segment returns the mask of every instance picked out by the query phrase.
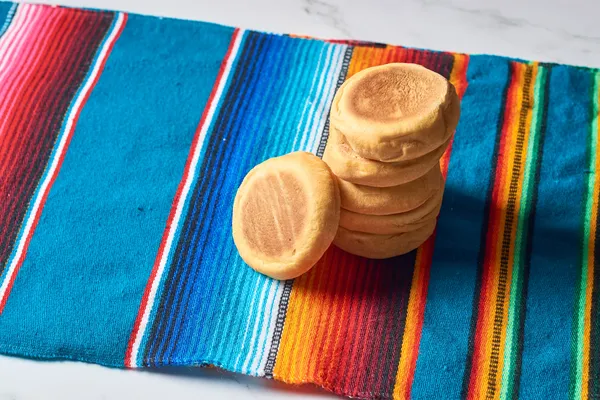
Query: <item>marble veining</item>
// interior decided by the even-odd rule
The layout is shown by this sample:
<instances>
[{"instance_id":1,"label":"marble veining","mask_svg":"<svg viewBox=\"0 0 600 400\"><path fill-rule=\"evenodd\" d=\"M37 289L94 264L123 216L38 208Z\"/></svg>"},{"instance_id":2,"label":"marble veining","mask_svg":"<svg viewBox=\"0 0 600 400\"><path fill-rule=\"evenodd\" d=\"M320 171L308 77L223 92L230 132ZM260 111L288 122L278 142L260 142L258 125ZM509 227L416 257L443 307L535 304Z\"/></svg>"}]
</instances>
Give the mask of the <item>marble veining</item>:
<instances>
[{"instance_id":1,"label":"marble veining","mask_svg":"<svg viewBox=\"0 0 600 400\"><path fill-rule=\"evenodd\" d=\"M330 3L324 0L303 0L304 2L303 10L310 16L315 16L320 18L327 24L340 33L344 38L353 38L352 34L344 21L342 12L340 10L339 6Z\"/></svg>"}]
</instances>

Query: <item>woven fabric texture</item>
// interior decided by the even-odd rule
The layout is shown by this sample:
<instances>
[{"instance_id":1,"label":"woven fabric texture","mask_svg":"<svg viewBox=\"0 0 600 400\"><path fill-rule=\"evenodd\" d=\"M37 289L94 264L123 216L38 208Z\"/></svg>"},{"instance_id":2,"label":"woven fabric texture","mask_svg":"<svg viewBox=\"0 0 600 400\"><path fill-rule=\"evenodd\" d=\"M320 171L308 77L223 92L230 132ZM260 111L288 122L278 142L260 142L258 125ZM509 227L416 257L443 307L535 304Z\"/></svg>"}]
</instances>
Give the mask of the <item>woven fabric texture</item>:
<instances>
[{"instance_id":1,"label":"woven fabric texture","mask_svg":"<svg viewBox=\"0 0 600 400\"><path fill-rule=\"evenodd\" d=\"M310 382L342 395L371 399L509 399L600 398L600 273L596 273L600 157L598 157L600 72L593 69L484 56L429 51L372 43L329 41L241 30L217 25L108 12L0 2L0 353L40 359L69 359L125 368L210 364L234 372L298 383ZM321 155L328 139L328 110L336 90L344 80L364 68L391 62L417 62L449 78L462 98L462 116L453 142L441 161L447 186L436 232L418 251L388 260L366 260L332 247L310 272L293 281L275 281L254 272L241 261L231 238L232 199L243 177L257 162L298 149Z\"/></svg>"}]
</instances>

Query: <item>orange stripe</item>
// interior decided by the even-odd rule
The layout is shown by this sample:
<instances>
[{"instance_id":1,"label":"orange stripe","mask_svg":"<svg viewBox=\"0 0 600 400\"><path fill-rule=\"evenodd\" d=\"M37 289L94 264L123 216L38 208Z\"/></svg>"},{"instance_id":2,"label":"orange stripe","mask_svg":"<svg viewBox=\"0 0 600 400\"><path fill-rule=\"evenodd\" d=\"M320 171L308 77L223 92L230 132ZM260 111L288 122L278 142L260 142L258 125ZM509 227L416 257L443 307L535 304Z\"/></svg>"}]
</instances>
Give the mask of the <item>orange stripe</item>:
<instances>
[{"instance_id":1,"label":"orange stripe","mask_svg":"<svg viewBox=\"0 0 600 400\"><path fill-rule=\"evenodd\" d=\"M293 345L298 342L298 337L301 333L297 330L284 328L291 326L303 326L306 320L312 316L310 308L305 313L305 308L313 301L312 297L315 293L312 287L315 277L318 283L328 282L323 275L331 270L325 266L332 262L328 251L317 265L307 273L301 276L294 281L287 312L286 319L274 370L274 374L279 379L289 382L296 382L300 373L296 370L299 366L295 356L299 347ZM328 290L323 290L322 296L326 296Z\"/></svg>"},{"instance_id":2,"label":"orange stripe","mask_svg":"<svg viewBox=\"0 0 600 400\"><path fill-rule=\"evenodd\" d=\"M315 281L317 286L321 286L323 283L322 275L325 268L317 269L313 268L313 273L309 274L305 274L306 278L302 280L301 285L303 294L298 305L299 313L298 312L299 326L306 327L306 332L312 332L311 326L316 316L312 314L310 308L314 307L312 303L317 299L313 299L313 294L318 292L315 288ZM309 341L306 346L294 346L290 355L290 360L294 360L290 372L291 376L302 376L306 375L308 365L305 359L311 354L306 352L312 347ZM307 339L312 339L312 337Z\"/></svg>"},{"instance_id":3,"label":"orange stripe","mask_svg":"<svg viewBox=\"0 0 600 400\"><path fill-rule=\"evenodd\" d=\"M520 202L520 196L524 174L524 165L529 135L529 130L532 114L534 83L538 65L533 65L528 90L529 104L523 104L526 75L530 67L526 64L514 63L513 81L509 93L504 135L499 152L497 175L495 181L495 188L492 198L492 207L490 221L490 232L486 241L487 252L484 265L478 325L469 390L469 398L477 399L482 397L499 398L503 364L514 255L514 242L516 235ZM508 246L504 293L500 292L500 279L502 263L503 244L505 232L510 232L510 241ZM493 358L493 353L497 306L502 306L500 337L497 358ZM516 191L514 206L510 211L513 218L507 223L509 195L515 171L517 172ZM526 107L525 121L521 122L521 107ZM521 159L516 158L516 149L520 147ZM523 143L519 146L516 141L523 134ZM524 132L519 131L521 127L525 128Z\"/></svg>"},{"instance_id":4,"label":"orange stripe","mask_svg":"<svg viewBox=\"0 0 600 400\"><path fill-rule=\"evenodd\" d=\"M329 295L328 285L324 285L322 288L320 285L315 294L314 308L318 305L321 311L318 318L317 327L321 327L327 321L323 319L328 317L333 303L333 297ZM323 348L326 337L322 329L317 329L313 331L315 337L313 346L310 357L307 361L308 365L307 374L309 378L314 380L318 363L318 359L321 355L319 349ZM318 279L322 279L325 283L337 279L335 274L336 270L327 266L337 264L332 256L332 251L329 250L323 260L322 267L323 272L320 275Z\"/></svg>"},{"instance_id":5,"label":"orange stripe","mask_svg":"<svg viewBox=\"0 0 600 400\"><path fill-rule=\"evenodd\" d=\"M418 250L407 310L407 315L401 350L401 355L396 378L393 395L394 399L406 399L410 397L418 353L423 324L430 269L434 248L435 234ZM456 53L450 78L450 82L455 86L459 98L463 98L467 85L467 79L466 75L469 56ZM440 162L443 175L447 176L448 167L451 151L450 145Z\"/></svg>"},{"instance_id":6,"label":"orange stripe","mask_svg":"<svg viewBox=\"0 0 600 400\"><path fill-rule=\"evenodd\" d=\"M600 181L597 174L600 172L600 156L596 155L595 166L595 178L593 194L592 214L591 215L588 248L586 298L584 324L583 347L582 374L582 385L581 398L586 400L589 396L589 385L590 339L591 321L592 295L594 288L595 250L595 244L597 226L598 210L600 191ZM600 141L600 124L598 124L596 135L598 139L597 142ZM600 104L600 90L598 95L598 104ZM600 118L596 114L594 118Z\"/></svg>"},{"instance_id":7,"label":"orange stripe","mask_svg":"<svg viewBox=\"0 0 600 400\"><path fill-rule=\"evenodd\" d=\"M517 109L519 102L519 89L522 81L518 65L515 63L507 98L505 117L498 157L496 174L492 196L489 224L489 230L486 241L486 254L484 260L478 316L469 389L469 398L478 399L486 396L487 382L487 374L489 370L489 355L492 349L492 339L495 302L498 290L499 263L502 237L506 212L507 188L506 180L508 160L515 141L514 128L517 123Z\"/></svg>"}]
</instances>

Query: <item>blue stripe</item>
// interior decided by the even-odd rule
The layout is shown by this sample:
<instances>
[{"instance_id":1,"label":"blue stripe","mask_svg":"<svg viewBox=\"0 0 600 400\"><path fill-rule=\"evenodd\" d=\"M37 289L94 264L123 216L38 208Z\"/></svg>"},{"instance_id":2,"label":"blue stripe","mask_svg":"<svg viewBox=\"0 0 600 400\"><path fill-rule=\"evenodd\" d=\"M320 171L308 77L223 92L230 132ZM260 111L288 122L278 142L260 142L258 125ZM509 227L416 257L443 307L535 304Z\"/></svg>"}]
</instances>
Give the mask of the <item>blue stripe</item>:
<instances>
[{"instance_id":1,"label":"blue stripe","mask_svg":"<svg viewBox=\"0 0 600 400\"><path fill-rule=\"evenodd\" d=\"M218 202L217 197L221 195L223 181L219 177L223 170L229 170L229 163L232 159L227 156L228 142L240 141L239 132L253 132L240 127L244 119L239 116L247 114L251 104L248 98L248 94L254 94L260 92L260 80L246 79L234 101L230 111L225 111L224 115L232 113L232 117L222 121L228 121L224 127L215 127L220 128L226 133L232 132L232 136L225 141L221 141L216 156L220 161L218 167L213 168L214 176L209 182L216 182L216 185L207 190L207 195L200 197L196 197L196 204L202 206L194 218L200 217L203 219L210 215L211 223L215 213L223 217L223 212L217 212ZM228 229L196 229L191 240L194 246L204 246L209 235L219 235ZM188 251L184 256L182 266L188 268L199 265L202 258L206 256L202 248L200 251ZM202 278L197 279L198 268L195 268L196 272L193 279L183 289L186 300L179 307L173 309L185 310L187 304L194 305L194 301L190 303L190 289L206 281ZM265 61L266 52L258 51L258 57L246 59L245 62L251 62L254 70L264 80L266 74L259 69ZM261 47L256 49L267 48L273 43L273 37L262 37L259 42ZM215 248L216 254L210 256L215 260L219 260L224 256L218 252L223 248ZM227 284L228 292L223 292L222 286L220 295L217 299L231 293L233 288ZM173 314L181 319L186 313L177 312ZM181 326L181 320L178 320L175 326ZM222 224L225 219L219 219L217 223ZM181 334L182 330L177 330L177 335ZM217 241L225 241L227 238L222 238ZM197 195L205 195L198 191ZM174 341L171 345L172 346L178 341ZM204 302L203 307L208 305ZM207 182L206 185L213 186ZM221 273L226 271L221 269ZM168 350L172 351L173 347Z\"/></svg>"},{"instance_id":2,"label":"blue stripe","mask_svg":"<svg viewBox=\"0 0 600 400\"><path fill-rule=\"evenodd\" d=\"M173 261L174 253L172 249L167 256L164 273L162 275L158 285L156 298L152 308L149 314L149 323L140 343L140 350L137 355L136 363L139 365L146 365L146 361L144 358L144 349L148 349L149 341L151 326L151 322L155 320L157 314L160 301L160 294L164 292L165 283L167 280L169 268ZM181 239L182 223L180 223L176 228L173 239L174 247ZM232 84L234 74L230 73L223 87L223 93L226 93L228 89ZM184 203L181 214L183 217L188 214L190 205L189 194L187 199ZM239 56L232 61L231 70L235 70L236 66L239 62ZM194 171L196 178L199 174L201 166L201 161L199 161ZM223 102L224 96L217 100L215 110L219 110L220 106ZM239 45L242 49L246 41L247 35L244 33ZM216 117L214 117L207 128L207 133L214 126ZM201 152L198 160L202 160L202 156L206 151L206 146L202 145Z\"/></svg>"},{"instance_id":3,"label":"blue stripe","mask_svg":"<svg viewBox=\"0 0 600 400\"><path fill-rule=\"evenodd\" d=\"M23 237L27 222L30 218L33 210L33 202L41 195L41 184L47 179L50 172L50 167L53 160L57 157L57 153L59 149L59 144L67 132L66 131L67 120L65 120L62 125L56 141L48 160L49 162L46 167L37 187L32 197L33 201L28 208L23 220L19 233L15 241L15 245L8 260L6 265L10 266L13 262L16 255L19 244ZM115 15L111 24L104 38L99 46L90 68L88 70L85 77L73 98L65 114L67 117L73 112L73 108L76 100L81 94L84 86L91 76L93 68L98 61L100 51L106 43L108 38L115 28L117 21L117 16ZM6 278L9 268L5 268L4 273L0 277L0 285Z\"/></svg>"},{"instance_id":4,"label":"blue stripe","mask_svg":"<svg viewBox=\"0 0 600 400\"><path fill-rule=\"evenodd\" d=\"M0 343L28 343L35 347L35 354L44 357L69 357L117 366L121 366L146 283L150 273L195 130L231 37L232 29L208 24L174 21L157 28L155 19L132 15L109 57L104 71L83 110L60 173L52 189L26 258L4 311L0 316ZM36 299L36 306L31 308L31 299Z\"/></svg>"},{"instance_id":5,"label":"blue stripe","mask_svg":"<svg viewBox=\"0 0 600 400\"><path fill-rule=\"evenodd\" d=\"M204 210L210 203L199 201L196 193L198 189L209 182L216 182L220 168L212 165L213 161L219 163L224 157L221 150L225 147L222 139L233 140L228 135L232 133L231 126L222 126L220 116L224 113L240 110L236 106L237 97L232 97L232 93L242 93L249 82L245 77L239 75L240 67L245 64L256 65L256 61L251 55L255 50L260 42L254 34L250 34L245 47L240 57L243 63L238 65L234 80L234 84L226 95L224 106L217 115L217 121L213 128L216 133L209 140L205 152L209 156L201 162L201 168L209 172L203 174L201 170L199 181L195 184L195 190L191 193L191 213L186 217L182 236L175 263L172 267L172 276L180 276L176 280L170 279L171 286L168 290L166 299L171 298L173 302L176 302L183 287L184 282L190 274L194 273L196 264L190 265L189 260L184 261L184 257L189 257L189 250L183 250L182 242L192 248L202 242L198 240L199 230L190 229L190 225L202 220L199 216L200 209ZM168 335L173 332L169 329L172 318L179 316L169 312L172 308L168 308L166 313L161 314L158 327L155 331L162 335L155 349L159 354L154 354L152 347L148 354L160 363L161 353L165 351L168 345L167 341ZM221 135L216 139L216 135ZM234 102L229 101L233 98Z\"/></svg>"},{"instance_id":6,"label":"blue stripe","mask_svg":"<svg viewBox=\"0 0 600 400\"><path fill-rule=\"evenodd\" d=\"M545 141L542 149L537 203L533 229L532 249L527 293L520 392L520 398L555 398L557 393L568 394L570 377L572 330L576 291L580 271L582 252L582 215L586 177L586 153L590 122L592 75L589 70L563 66L552 66L549 75L549 105L546 123Z\"/></svg>"},{"instance_id":7,"label":"blue stripe","mask_svg":"<svg viewBox=\"0 0 600 400\"><path fill-rule=\"evenodd\" d=\"M8 29L13 19L15 14L18 7L17 3L0 2L0 21L3 21L0 27L0 39Z\"/></svg>"},{"instance_id":8,"label":"blue stripe","mask_svg":"<svg viewBox=\"0 0 600 400\"><path fill-rule=\"evenodd\" d=\"M195 201L194 194L194 189L190 194L192 197L188 210L188 216L184 218L184 222L181 231L179 241L173 244L177 247L176 252L173 256L173 265L165 276L167 282L166 291L158 294L160 300L159 307L164 308L167 299L171 299L178 294L181 289L182 282L180 277L185 277L190 273L192 268L184 270L181 266L182 255L181 250L181 246L193 246L194 244L189 236L197 233L188 228L190 224L199 220L197 217L197 207L204 204ZM166 346L167 335L162 333L158 340L150 341L150 346L147 350L148 356L154 364L158 364L160 356L157 358L155 352L163 353ZM158 319L154 322L150 334L154 335L169 326L172 314L158 311L157 315ZM206 168L205 161L200 160L198 168L200 180L196 183L196 187L206 181L208 175L213 182L218 169L211 167L208 174L202 172L201 168ZM253 48L255 44L254 36L245 40L245 47L240 56L241 62L247 62L247 47ZM236 74L232 79L233 85L228 91L237 91L240 86L247 82ZM203 146L202 153L205 154L211 150L210 135L207 146ZM173 279L176 275L179 279ZM217 113L217 124L219 122Z\"/></svg>"},{"instance_id":9,"label":"blue stripe","mask_svg":"<svg viewBox=\"0 0 600 400\"><path fill-rule=\"evenodd\" d=\"M165 295L173 291L172 305L161 309L154 324L168 329L163 331L154 329L148 344L148 353L152 363L181 363L191 359L205 360L239 372L248 354L254 359L260 346L250 344L254 322L249 325L250 331L244 341L244 329L250 316L263 319L256 326L258 336L266 327L265 311L271 310L273 302L267 305L269 290L274 283L245 266L235 251L230 231L231 205L237 188L243 177L251 167L268 157L289 151L302 116L302 106L307 99L317 101L322 93L310 92L313 76L323 72L324 62L319 63L320 52L327 44L290 38L283 36L265 36L265 45L255 59L243 58L250 66L257 65L240 83L240 88L230 87L227 92L239 91L230 103L223 103L211 135L212 150L207 146L202 168L209 173L199 177L190 201L186 225L179 240L187 241L191 246L178 254L179 262L175 259L172 268L190 276L187 281L171 281L173 287L165 288ZM254 308L250 308L254 297L259 295L262 289L267 290L262 301L255 299ZM206 170L209 157L216 159L217 164ZM283 114L276 118L278 112L267 114L264 109L280 110ZM179 296L184 300L176 308ZM207 288L202 282L213 282ZM258 281L258 294L253 293ZM205 221L194 226L193 221ZM168 330L173 331L167 340Z\"/></svg>"},{"instance_id":10,"label":"blue stripe","mask_svg":"<svg viewBox=\"0 0 600 400\"><path fill-rule=\"evenodd\" d=\"M229 285L244 289L241 293L232 292L228 293L235 300L246 304L250 304L252 300L252 293L246 290L249 288L243 284L243 280L239 280L236 276L232 275L228 277L229 281ZM271 97L271 93L268 97L271 102L277 99L287 101L287 109L292 112L285 117L284 121L295 120L298 124L300 117L300 109L294 103L297 99L296 94L292 94L292 96L287 98L279 97ZM238 351L238 349L233 336L231 341L225 346L220 346L216 356L225 359L223 360L236 359L231 355ZM241 319L236 319L233 324L228 324L225 331L225 336L238 335ZM295 52L295 44L285 37L280 37L279 39L285 52ZM285 130L278 131L276 129L268 133L275 133L274 138L288 138L293 135L293 130ZM259 98L266 91L270 91L271 79L263 80L262 90L256 92ZM235 265L239 268L248 269L241 261L237 255L237 251L232 246L230 252L236 258ZM265 155L269 157L289 151L289 147L281 149L276 147L272 149L273 153ZM246 166L249 168L263 160L258 158L258 154L250 155L251 163ZM273 70L268 70L262 73L263 75L270 74L276 75L277 63L273 63L268 66ZM305 83L307 81L299 80L295 86L295 90L309 89L299 82ZM290 68L290 70L283 72L283 75L277 80L282 79L289 80L289 73L294 69ZM229 229L226 229L222 232L227 234L227 240L231 241L231 234ZM231 201L232 203L235 190L239 184L229 188L229 190L233 189ZM231 303L231 312L237 307L235 301ZM262 118L258 121L264 127L266 121ZM228 212L227 220L231 220L230 208ZM245 152L239 157L248 157L249 154ZM268 125L278 126L274 120ZM309 57L315 57L313 53L309 52ZM306 93L304 93L303 98L306 99ZM249 118L256 119L256 115ZM252 102L259 100L249 99ZM282 121L277 121L280 125ZM276 45L273 50L277 49ZM303 43L299 43L301 47ZM267 139L267 143L271 141Z\"/></svg>"},{"instance_id":11,"label":"blue stripe","mask_svg":"<svg viewBox=\"0 0 600 400\"><path fill-rule=\"evenodd\" d=\"M284 79L280 79L276 82L268 82L270 86L275 85L275 87L270 87L268 91L272 93L272 96L263 96L265 104L257 104L258 106L252 113L264 108L267 104L266 101L272 98L289 99L295 99L294 95L290 94L290 89L297 89L296 81L304 81L302 77L308 70L300 68L296 68L293 70L289 71L289 75ZM271 146L265 146L265 151L256 159L261 160L269 154L277 154L277 150L272 150L280 148L281 140L274 140L267 143ZM281 101L276 112L274 112L273 121L281 121L281 111L288 110L294 106L283 101ZM300 63L305 59L309 46L302 46L303 52L292 52L294 59L293 64ZM261 307L260 305L255 307L251 316L249 316L249 320L252 321L259 317L259 313L263 313L267 306L265 297L265 305ZM261 317L257 328L258 336L263 328L263 323L268 324L272 315L270 312L266 319ZM256 345L247 350L250 352L250 365L254 360L260 347ZM280 54L284 56L288 54L289 45L292 45L287 41L283 41L280 50ZM250 132L252 132L259 128L262 120L258 118L255 118ZM269 291L271 286L271 280L267 279L263 279L261 285L257 293L261 292L265 285L269 285ZM241 260L237 256L230 259L237 264L242 264ZM285 130L282 130L283 134L273 135L278 139L289 136L284 134ZM251 345L252 334L248 334L247 345ZM242 347L239 351L247 354ZM272 311L272 305L276 299L273 299L270 308ZM245 357L241 357L242 365ZM276 61L274 65L279 64ZM241 368L240 364L237 368Z\"/></svg>"},{"instance_id":12,"label":"blue stripe","mask_svg":"<svg viewBox=\"0 0 600 400\"><path fill-rule=\"evenodd\" d=\"M440 215L432 264L420 348L411 396L416 399L431 399L444 392L446 400L460 398L466 361L480 248L485 245L481 241L481 233L484 222L484 204L489 182L498 125L503 104L499 89L507 86L508 64L507 59L485 56L471 56L467 73L468 86L462 101L462 115L455 137L451 155L442 209Z\"/></svg>"}]
</instances>

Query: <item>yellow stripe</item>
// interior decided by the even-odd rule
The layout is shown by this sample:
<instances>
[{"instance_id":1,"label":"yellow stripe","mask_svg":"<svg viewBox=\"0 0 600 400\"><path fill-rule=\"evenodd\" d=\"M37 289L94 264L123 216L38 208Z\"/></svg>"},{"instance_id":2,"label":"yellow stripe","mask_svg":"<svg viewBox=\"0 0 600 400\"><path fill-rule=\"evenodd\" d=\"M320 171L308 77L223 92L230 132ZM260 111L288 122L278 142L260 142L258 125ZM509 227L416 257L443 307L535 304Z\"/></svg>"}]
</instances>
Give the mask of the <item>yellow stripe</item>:
<instances>
[{"instance_id":1,"label":"yellow stripe","mask_svg":"<svg viewBox=\"0 0 600 400\"><path fill-rule=\"evenodd\" d=\"M589 396L589 375L590 341L591 319L592 297L594 282L595 253L594 255L598 210L598 200L600 193L600 180L596 178L599 171L600 173L600 158L596 154L592 154L595 159L595 166L593 174L594 178L594 186L592 199L590 225L588 244L587 275L587 281L585 303L584 332L583 341L582 378L581 398L586 400ZM600 138L600 124L597 123L599 117L597 114L593 116L596 120L596 144ZM600 104L600 89L597 95L597 104ZM596 75L596 83L600 77ZM595 110L596 114L599 111Z\"/></svg>"},{"instance_id":2,"label":"yellow stripe","mask_svg":"<svg viewBox=\"0 0 600 400\"><path fill-rule=\"evenodd\" d=\"M428 278L423 269L429 269L431 265L424 265L423 259L423 249L419 249L417 253L407 309L407 314L401 348L401 355L395 381L393 396L394 399L403 399L410 396L410 392L414 375L414 370L416 366L416 359L418 351L418 346L414 342L418 333L417 330L423 328L418 325L421 299L420 294L424 292L426 297L426 289L422 286L428 284ZM465 68L468 61L468 56L456 53L453 68L450 75L450 81L455 87L459 96L462 96L466 87L466 75ZM443 171L445 166L441 166Z\"/></svg>"},{"instance_id":3,"label":"yellow stripe","mask_svg":"<svg viewBox=\"0 0 600 400\"><path fill-rule=\"evenodd\" d=\"M506 140L503 147L500 151L504 151L506 163L500 179L502 191L499 195L498 202L492 206L497 207L499 220L497 227L498 236L496 237L494 253L489 259L488 272L488 289L490 294L485 305L483 317L482 337L486 339L482 350L485 358L479 366L474 366L475 371L479 371L479 377L475 392L470 394L470 398L500 398L508 316L513 271L514 249L518 221L517 217L521 205L520 196L522 189L532 114L535 78L537 73L537 64L530 65L514 63L517 91L514 103L507 99L508 104L512 103L516 106L511 112ZM510 229L510 240L507 257L506 284L501 300L502 311L501 320L500 342L495 369L495 377L492 373L492 356L496 307L500 292L499 281L504 233ZM507 221L509 192L515 169L517 169L517 180L516 197L514 201L514 209L510 211L513 221ZM521 153L521 159L517 160L516 156L517 140L520 133L521 111L524 106L526 111ZM524 88L528 68L532 68L530 84L528 90L529 104L523 104L525 95Z\"/></svg>"}]
</instances>

